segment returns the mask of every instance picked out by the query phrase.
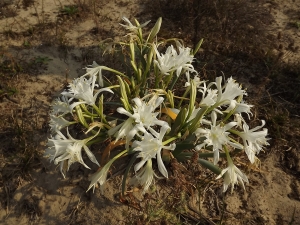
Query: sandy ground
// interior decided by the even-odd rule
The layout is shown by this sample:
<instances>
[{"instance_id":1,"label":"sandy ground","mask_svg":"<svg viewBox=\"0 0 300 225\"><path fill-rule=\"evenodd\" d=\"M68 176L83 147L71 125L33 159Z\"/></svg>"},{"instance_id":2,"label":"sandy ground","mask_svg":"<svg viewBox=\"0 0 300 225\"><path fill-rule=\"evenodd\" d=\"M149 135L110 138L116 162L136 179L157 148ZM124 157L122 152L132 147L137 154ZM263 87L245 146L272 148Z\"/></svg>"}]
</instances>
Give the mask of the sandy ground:
<instances>
[{"instance_id":1,"label":"sandy ground","mask_svg":"<svg viewBox=\"0 0 300 225\"><path fill-rule=\"evenodd\" d=\"M73 25L69 25L67 30L55 30L55 23L61 23L63 17L59 9L66 5L72 5L73 1L63 0L46 0L42 1L34 1L26 7L18 0L1 7L8 7L15 16L11 17L3 15L4 11L0 13L1 46L10 51L12 55L34 60L39 59L45 63L38 64L39 75L28 73L15 77L19 92L13 102L4 98L0 103L1 114L10 114L13 108L31 114L37 122L37 128L42 132L33 138L37 146L42 153L47 140L47 133L45 127L47 123L49 106L54 97L60 92L66 82L84 73L83 66L90 63L90 59L98 54L100 64L103 59L97 50L100 42L109 38L117 39L122 33L119 24L122 16L139 16L143 22L148 19L140 15L145 9L140 5L138 0L132 1L127 0L111 1L95 9L100 15L97 21L89 17L76 19ZM7 203L1 205L0 214L0 224L124 224L126 220L125 215L130 212L134 214L139 214L136 210L121 203L115 194L119 192L120 186L120 179L116 178L107 184L104 196L97 190L94 194L90 192L86 193L89 171L79 166L73 165L67 179L63 179L57 168L41 156L27 178L20 178L2 182L1 197ZM298 151L286 140L286 149L278 149L274 146L267 150L262 160L261 171L249 175L250 184L246 188L246 192L238 191L225 195L225 215L227 219L224 224L287 224L294 220L294 224L300 224L300 184L299 175L300 168ZM274 16L274 22L266 26L271 35L279 35L284 55L283 59L288 63L294 63L300 59L297 49L300 45L300 29L295 29L291 24L299 20L300 2L289 0L278 0L258 6L268 8L270 13ZM40 39L33 38L29 35L24 38L6 38L7 33L20 33L33 27L42 25L53 21L53 28L44 28L47 32L40 35ZM282 168L282 151L290 151L292 155L297 158L296 164L290 166L295 173ZM53 47L51 39L57 35L61 35L61 48ZM7 168L7 164L1 163L2 176L17 169L12 166ZM221 191L217 187L213 190L207 190L207 193L213 193L218 197ZM207 206L203 210L207 217L214 217ZM300 130L297 126L292 132L300 136ZM28 42L28 47L23 46Z\"/></svg>"}]
</instances>

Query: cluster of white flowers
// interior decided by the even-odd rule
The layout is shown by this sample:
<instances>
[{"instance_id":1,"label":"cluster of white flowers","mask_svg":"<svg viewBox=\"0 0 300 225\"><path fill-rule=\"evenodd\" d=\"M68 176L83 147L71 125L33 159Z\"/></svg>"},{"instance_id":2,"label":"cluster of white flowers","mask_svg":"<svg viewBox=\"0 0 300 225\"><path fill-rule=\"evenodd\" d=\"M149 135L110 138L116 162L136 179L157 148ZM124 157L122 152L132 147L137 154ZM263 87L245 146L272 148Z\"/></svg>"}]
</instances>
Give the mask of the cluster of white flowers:
<instances>
[{"instance_id":1,"label":"cluster of white flowers","mask_svg":"<svg viewBox=\"0 0 300 225\"><path fill-rule=\"evenodd\" d=\"M128 164L128 171L134 162L138 160L134 167L135 176L131 178L129 184L136 186L143 186L143 194L147 191L156 176L152 167L152 159L156 159L158 170L164 177L168 179L168 171L163 161L162 152L166 150L167 154L170 158L180 156L183 150L177 149L177 145L183 143L187 136L193 140L193 148L189 151L198 151L202 153L212 152L212 159L211 167L217 167L220 157L220 152L225 153L228 167L219 172L217 178L224 177L224 192L230 184L233 190L235 183L241 183L244 188L244 182L248 182L247 176L240 171L234 164L231 153L237 151L244 151L252 165L257 161L257 156L264 147L268 145L267 131L264 120L260 126L250 129L243 116L247 115L248 120L252 115L251 110L252 106L243 101L243 97L247 95L246 91L231 77L226 80L223 85L222 77L217 77L215 81L209 82L202 80L192 65L194 57L190 48L186 48L177 44L177 50L173 45L169 46L164 54L160 53L156 44L148 42L150 36L157 31L161 24L157 23L150 33L146 42L141 44L140 51L145 49L145 45L148 46L148 55L144 56L140 65L136 67L137 60L131 62L136 75L127 75L113 69L94 63L86 68L86 74L70 83L69 88L61 93L61 97L53 102L50 114L50 124L52 135L49 139L46 154L55 164L60 163L60 170L64 177L72 164L78 162L87 168L89 168L82 159L82 148L92 163L101 166L88 146L92 144L110 140L110 144L102 155L108 155L106 151L111 151L116 146L125 145L125 150L118 154L101 167L91 178L91 183L88 189L95 188L99 183L102 191L107 178L108 171L113 162L122 157L132 156L133 162ZM180 98L175 98L174 90L170 89L169 82L173 79L174 83L182 73L187 75L186 83L181 85L186 93ZM103 82L102 70L106 70L126 78L125 82L118 76L118 83L108 85ZM75 124L80 125L86 130L85 135L92 133L89 137L82 140L73 138L69 133L73 128ZM138 33L149 21L141 25L134 26L126 17L122 19L129 24L124 26L131 31ZM115 101L104 104L104 96L99 94L104 91L110 93ZM194 74L194 79L190 78L190 74ZM140 86L147 83L147 88ZM106 113L114 109L114 113ZM115 104L121 106L114 108Z\"/></svg>"}]
</instances>

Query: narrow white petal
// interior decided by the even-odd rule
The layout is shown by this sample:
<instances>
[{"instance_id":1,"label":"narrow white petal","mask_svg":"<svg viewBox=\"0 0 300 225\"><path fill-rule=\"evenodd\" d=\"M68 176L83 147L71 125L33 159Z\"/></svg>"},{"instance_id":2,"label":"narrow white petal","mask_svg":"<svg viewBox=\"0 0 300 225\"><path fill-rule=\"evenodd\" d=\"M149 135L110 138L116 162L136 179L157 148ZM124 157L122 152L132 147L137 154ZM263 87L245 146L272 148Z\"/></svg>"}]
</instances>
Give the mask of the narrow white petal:
<instances>
[{"instance_id":1,"label":"narrow white petal","mask_svg":"<svg viewBox=\"0 0 300 225\"><path fill-rule=\"evenodd\" d=\"M162 160L161 156L161 152L158 152L157 154L157 158L158 168L161 173L164 177L168 178L168 173Z\"/></svg>"}]
</instances>

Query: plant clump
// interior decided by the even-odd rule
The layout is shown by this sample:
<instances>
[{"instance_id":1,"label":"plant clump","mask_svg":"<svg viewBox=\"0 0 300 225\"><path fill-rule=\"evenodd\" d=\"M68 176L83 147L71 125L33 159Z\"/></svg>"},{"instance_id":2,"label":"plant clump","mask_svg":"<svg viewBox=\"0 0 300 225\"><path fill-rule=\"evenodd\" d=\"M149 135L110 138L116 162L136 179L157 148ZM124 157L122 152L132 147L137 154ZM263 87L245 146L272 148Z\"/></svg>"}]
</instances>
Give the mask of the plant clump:
<instances>
[{"instance_id":1,"label":"plant clump","mask_svg":"<svg viewBox=\"0 0 300 225\"><path fill-rule=\"evenodd\" d=\"M129 185L142 187L142 193L146 193L155 179L161 176L168 178L168 168L167 163L174 159L181 161L189 160L197 154L197 162L215 173L217 179L224 178L223 191L227 191L229 185L232 191L236 184L241 184L244 189L244 183L248 183L248 177L235 165L235 158L239 152L245 153L247 160L254 165L258 165L259 161L257 156L268 144L268 132L263 119L258 127L250 128L247 122L252 116L251 110L253 106L243 101L247 93L232 77L226 79L219 77L212 81L202 80L200 75L193 66L194 56L202 45L201 39L194 49L184 46L182 42L175 38L160 41L157 36L162 22L160 17L149 33L145 35L142 30L149 22L141 24L136 20L133 25L127 18L123 18L126 24L122 24L128 31L128 40L119 43L126 66L126 73L103 65L99 65L95 62L86 68L86 74L72 81L69 85L53 103L50 115L51 136L48 141L48 147L45 153L54 164L59 164L61 173L65 177L72 163L81 163L85 168L90 168L83 160L82 153L86 154L91 162L100 167L90 178L89 190L99 186L102 191L107 179L110 168L115 161L128 156L129 160L123 175L122 194L126 189L126 180L129 179ZM110 144L104 149L100 150L102 155L101 165L97 160L91 145L105 142ZM79 128L84 131L86 138L76 140L71 131ZM227 168L219 168L220 161L227 161ZM111 151L116 151L112 158L105 162ZM157 164L159 175L154 171L153 164ZM129 173L132 167L135 175L129 178ZM122 151L118 150L124 146Z\"/></svg>"}]
</instances>

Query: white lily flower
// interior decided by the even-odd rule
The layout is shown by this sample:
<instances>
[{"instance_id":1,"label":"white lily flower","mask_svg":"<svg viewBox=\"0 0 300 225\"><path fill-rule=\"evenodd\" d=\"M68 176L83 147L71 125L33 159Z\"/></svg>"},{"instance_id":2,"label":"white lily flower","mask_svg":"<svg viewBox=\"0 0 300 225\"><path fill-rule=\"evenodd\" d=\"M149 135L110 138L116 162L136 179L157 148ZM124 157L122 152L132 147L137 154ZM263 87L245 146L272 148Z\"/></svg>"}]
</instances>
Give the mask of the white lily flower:
<instances>
[{"instance_id":1,"label":"white lily flower","mask_svg":"<svg viewBox=\"0 0 300 225\"><path fill-rule=\"evenodd\" d=\"M87 191L88 191L92 188L93 188L93 192L98 183L99 183L100 187L101 193L103 193L103 188L105 183L107 179L108 172L110 167L114 162L116 160L121 156L125 154L128 151L123 151L117 155L108 162L107 162L103 168L99 169L98 170L97 172L92 175L89 179L91 182L89 186Z\"/></svg>"},{"instance_id":2,"label":"white lily flower","mask_svg":"<svg viewBox=\"0 0 300 225\"><path fill-rule=\"evenodd\" d=\"M131 31L135 31L139 29L140 28L142 28L146 26L151 20L148 21L144 23L139 26L135 26L131 23L127 17L122 17L122 20L128 24L129 25L119 24L122 26Z\"/></svg>"},{"instance_id":3,"label":"white lily flower","mask_svg":"<svg viewBox=\"0 0 300 225\"><path fill-rule=\"evenodd\" d=\"M164 100L164 98L163 97L159 97L155 95L146 103L139 98L134 98L133 100L136 106L133 109L134 113L132 116L136 123L143 125L146 128L150 128L148 127L157 125L161 126L168 126L168 123L164 121L160 120L157 119L157 114L158 116L159 112L154 112L156 108L160 106Z\"/></svg>"},{"instance_id":4,"label":"white lily flower","mask_svg":"<svg viewBox=\"0 0 300 225\"><path fill-rule=\"evenodd\" d=\"M70 106L68 98L66 96L62 96L59 98L55 99L51 105L52 107L52 113L56 115L60 115L58 114L64 115L70 113L72 113L72 110Z\"/></svg>"},{"instance_id":5,"label":"white lily flower","mask_svg":"<svg viewBox=\"0 0 300 225\"><path fill-rule=\"evenodd\" d=\"M243 129L242 126L246 122L242 115L242 113L246 113L248 116L249 121L250 119L250 114L252 117L251 107L253 107L253 105L249 105L243 102L241 103L237 103L236 107L234 109L234 113L233 111L234 117L234 119L237 123L237 127L240 127L238 128ZM228 108L228 109L224 111L230 111L233 109Z\"/></svg>"},{"instance_id":6,"label":"white lily flower","mask_svg":"<svg viewBox=\"0 0 300 225\"><path fill-rule=\"evenodd\" d=\"M241 86L237 83L235 81L232 77L228 78L223 92L221 84L222 82L222 78L221 76L216 78L216 83L218 91L218 97L216 102L220 103L222 105L230 105L231 108L235 108L235 107L237 103L235 99L237 97L243 95L247 95L246 91L241 89Z\"/></svg>"},{"instance_id":7,"label":"white lily flower","mask_svg":"<svg viewBox=\"0 0 300 225\"><path fill-rule=\"evenodd\" d=\"M138 155L138 157L142 158L140 162L134 166L134 169L136 173L145 163L146 162L152 158L157 158L158 168L161 173L167 178L168 178L168 173L166 169L162 160L161 154L161 150L163 149L174 150L176 146L177 145L173 143L168 146L165 146L162 141L165 134L169 127L164 126L160 128L160 133L158 133L152 129L150 129L150 130L152 134L145 132L142 141L134 141L133 144L133 150L136 151L141 151Z\"/></svg>"},{"instance_id":8,"label":"white lily flower","mask_svg":"<svg viewBox=\"0 0 300 225\"><path fill-rule=\"evenodd\" d=\"M240 113L236 113L235 115L234 113L234 121L237 122L237 127L241 129L242 129L243 122L244 123L246 123L245 119L244 119Z\"/></svg>"},{"instance_id":9,"label":"white lily flower","mask_svg":"<svg viewBox=\"0 0 300 225\"><path fill-rule=\"evenodd\" d=\"M205 139L203 143L195 147L196 150L200 150L203 146L207 145L208 146L212 146L214 154L214 164L217 164L219 160L219 150L222 150L224 145L228 144L236 148L242 149L243 147L240 145L236 143L230 141L229 135L230 133L226 131L230 129L235 126L236 126L237 122L231 122L223 126L219 125L221 124L216 125L216 121L217 117L216 112L212 111L211 115L212 121L211 127L210 129L204 128L206 129L200 128L199 128L194 132L197 137L197 138L204 137L205 137Z\"/></svg>"},{"instance_id":10,"label":"white lily flower","mask_svg":"<svg viewBox=\"0 0 300 225\"><path fill-rule=\"evenodd\" d=\"M154 62L160 70L162 74L166 75L170 75L170 72L176 71L176 75L178 76L180 75L182 71L196 72L194 69L193 65L191 64L193 60L193 55L191 55L191 49L189 48L179 47L179 55L172 44L167 49L165 54L160 54L157 49L157 47L154 43L153 47L155 51L157 56L157 60L154 60Z\"/></svg>"},{"instance_id":11,"label":"white lily flower","mask_svg":"<svg viewBox=\"0 0 300 225\"><path fill-rule=\"evenodd\" d=\"M237 114L245 113L247 114L249 119L250 119L250 114L252 117L251 107L252 109L253 105L250 105L245 102L242 101L241 103L237 103L234 111L234 115L235 114L239 113Z\"/></svg>"},{"instance_id":12,"label":"white lily flower","mask_svg":"<svg viewBox=\"0 0 300 225\"><path fill-rule=\"evenodd\" d=\"M152 161L153 160L149 159L144 167L138 171L136 175L129 180L129 185L138 186L140 186L139 185L143 187L143 191L142 194L145 194L151 185L155 175L154 171L152 168Z\"/></svg>"},{"instance_id":13,"label":"white lily flower","mask_svg":"<svg viewBox=\"0 0 300 225\"><path fill-rule=\"evenodd\" d=\"M207 87L205 81L200 81L200 77L199 79L198 77L199 81L196 81L197 87L199 92L202 93L202 98L200 102L199 103L200 106L211 106L215 104L218 96L218 90L209 88L216 82L214 82L210 83Z\"/></svg>"},{"instance_id":14,"label":"white lily flower","mask_svg":"<svg viewBox=\"0 0 300 225\"><path fill-rule=\"evenodd\" d=\"M176 58L176 63L177 67L176 72L177 78L180 75L182 70L192 72L198 73L194 70L194 68L192 64L194 57L191 53L191 49L188 47L179 46L178 48L179 52L178 56Z\"/></svg>"},{"instance_id":15,"label":"white lily flower","mask_svg":"<svg viewBox=\"0 0 300 225\"><path fill-rule=\"evenodd\" d=\"M175 64L174 59L177 54L176 50L174 49L173 45L169 46L167 49L165 54L160 54L157 49L156 45L153 45L157 56L157 60L154 60L154 62L158 67L160 70L162 74L167 75L173 70L174 70Z\"/></svg>"},{"instance_id":16,"label":"white lily flower","mask_svg":"<svg viewBox=\"0 0 300 225\"><path fill-rule=\"evenodd\" d=\"M113 136L113 134L116 138L115 141L116 143L119 139L126 138L126 149L130 148L129 147L129 143L138 132L139 131L145 132L145 131L144 127L137 124L134 127L134 119L130 118L127 119L127 120L117 126L112 128L109 130L108 131L108 135Z\"/></svg>"},{"instance_id":17,"label":"white lily flower","mask_svg":"<svg viewBox=\"0 0 300 225\"><path fill-rule=\"evenodd\" d=\"M209 106L207 107L214 105L216 103L217 95L218 97L217 93L218 91L214 89L207 89L205 95L202 96L202 100L200 101L199 105L204 106Z\"/></svg>"},{"instance_id":18,"label":"white lily flower","mask_svg":"<svg viewBox=\"0 0 300 225\"><path fill-rule=\"evenodd\" d=\"M103 81L102 70L103 66L98 65L94 60L93 63L90 65L89 65L85 68L87 73L84 75L82 76L86 76L88 75L92 77L92 76L96 76L98 73L98 82L100 87L103 87L104 85Z\"/></svg>"},{"instance_id":19,"label":"white lily flower","mask_svg":"<svg viewBox=\"0 0 300 225\"><path fill-rule=\"evenodd\" d=\"M107 179L107 175L110 167L111 165L111 163L107 163L102 169L92 175L89 179L91 182L87 190L88 192L92 187L94 192L96 185L99 183L101 193L103 194L104 185Z\"/></svg>"},{"instance_id":20,"label":"white lily flower","mask_svg":"<svg viewBox=\"0 0 300 225\"><path fill-rule=\"evenodd\" d=\"M93 139L97 134L93 136L86 139L80 140L74 139L69 133L67 128L67 135L69 139L68 139L59 131L57 131L57 134L54 139L48 139L48 147L46 151L45 155L50 157L50 161L54 160L54 164L58 164L60 161L61 165L61 172L64 177L65 177L65 173L69 170L69 168L73 163L77 162L81 163L85 167L90 169L83 161L81 152L83 148L88 157L91 161L99 166L98 162L93 154L86 145L86 143ZM67 166L66 170L64 167L64 163L67 162Z\"/></svg>"},{"instance_id":21,"label":"white lily flower","mask_svg":"<svg viewBox=\"0 0 300 225\"><path fill-rule=\"evenodd\" d=\"M147 103L143 101L139 98L134 98L133 101L135 103L135 107L133 107L133 114L125 110L124 108L120 107L116 110L121 114L123 114L129 117L126 121L119 125L109 130L107 134L116 136L116 141L126 136L126 148L128 148L130 142L133 138L139 131L143 133L152 126L158 125L161 126L165 126L169 127L168 123L164 121L157 119L158 112L154 112L156 108L160 106L164 99L163 97L159 97L155 94Z\"/></svg>"},{"instance_id":22,"label":"white lily flower","mask_svg":"<svg viewBox=\"0 0 300 225\"><path fill-rule=\"evenodd\" d=\"M266 137L268 133L268 129L266 128L265 128L261 131L256 131L262 128L265 124L265 120L262 120L262 125L249 130L249 126L245 123L243 124L243 128L244 132L237 132L238 135L243 139L244 147L246 153L251 163L255 163L255 155L259 153L263 148L263 146L269 145L270 144L266 141L268 140Z\"/></svg>"},{"instance_id":23,"label":"white lily flower","mask_svg":"<svg viewBox=\"0 0 300 225\"><path fill-rule=\"evenodd\" d=\"M71 98L70 101L74 99L75 98L82 101L71 104L71 109L80 104L87 103L85 104L92 105L90 106L95 105L96 99L100 92L107 91L111 93L114 93L108 88L102 88L96 91L95 95L94 92L94 88L98 86L99 85L95 84L97 77L94 75L88 79L87 80L85 76L83 76L74 80L73 81L69 86L69 91L65 91L61 93L63 95Z\"/></svg>"},{"instance_id":24,"label":"white lily flower","mask_svg":"<svg viewBox=\"0 0 300 225\"><path fill-rule=\"evenodd\" d=\"M201 78L197 75L195 75L193 79L192 79L196 87L199 88L202 86L200 85L206 82L199 79ZM185 83L185 87L187 87L191 85L190 83L191 83L190 75L189 71L186 72L187 82Z\"/></svg>"},{"instance_id":25,"label":"white lily flower","mask_svg":"<svg viewBox=\"0 0 300 225\"><path fill-rule=\"evenodd\" d=\"M53 132L51 133L55 133L55 132L60 130L72 124L74 124L74 120L73 122L68 121L61 116L56 116L55 114L51 113L50 116L50 122L49 120L50 130Z\"/></svg>"},{"instance_id":26,"label":"white lily flower","mask_svg":"<svg viewBox=\"0 0 300 225\"><path fill-rule=\"evenodd\" d=\"M225 170L224 168L216 179L218 179L222 177L224 174L224 181L223 188L223 192L226 192L229 186L230 184L231 186L231 192L233 191L234 187L234 185L240 183L245 191L244 181L245 182L249 183L247 176L240 171L233 163L231 159L229 160L228 161L228 166Z\"/></svg>"}]
</instances>

